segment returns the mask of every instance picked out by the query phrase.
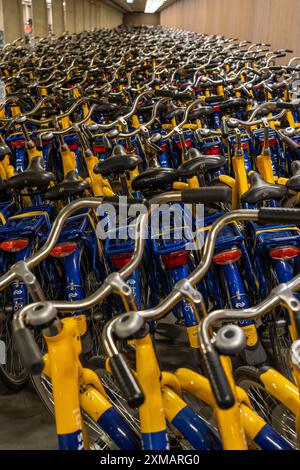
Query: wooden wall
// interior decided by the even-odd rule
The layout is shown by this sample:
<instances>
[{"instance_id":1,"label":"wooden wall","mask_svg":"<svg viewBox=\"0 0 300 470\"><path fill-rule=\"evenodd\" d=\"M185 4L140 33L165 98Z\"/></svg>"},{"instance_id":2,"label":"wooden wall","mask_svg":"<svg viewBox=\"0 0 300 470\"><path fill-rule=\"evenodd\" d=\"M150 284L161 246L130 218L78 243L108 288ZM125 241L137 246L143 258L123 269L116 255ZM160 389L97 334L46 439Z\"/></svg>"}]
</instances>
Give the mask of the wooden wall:
<instances>
[{"instance_id":1,"label":"wooden wall","mask_svg":"<svg viewBox=\"0 0 300 470\"><path fill-rule=\"evenodd\" d=\"M271 43L274 49L284 48L293 49L295 54L300 56L300 0L177 0L172 5L161 12L161 26L179 28L192 31L211 34L218 34L256 42Z\"/></svg>"}]
</instances>

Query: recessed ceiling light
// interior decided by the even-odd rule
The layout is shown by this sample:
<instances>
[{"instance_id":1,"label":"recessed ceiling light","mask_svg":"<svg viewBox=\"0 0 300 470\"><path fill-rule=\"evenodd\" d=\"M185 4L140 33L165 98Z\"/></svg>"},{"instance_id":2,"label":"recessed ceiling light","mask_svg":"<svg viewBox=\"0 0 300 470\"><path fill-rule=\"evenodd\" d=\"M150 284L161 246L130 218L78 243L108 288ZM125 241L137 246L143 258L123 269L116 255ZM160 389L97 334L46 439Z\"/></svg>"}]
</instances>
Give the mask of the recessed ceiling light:
<instances>
[{"instance_id":1,"label":"recessed ceiling light","mask_svg":"<svg viewBox=\"0 0 300 470\"><path fill-rule=\"evenodd\" d=\"M145 8L145 13L153 13L157 11L163 4L166 0L147 0L147 2Z\"/></svg>"}]
</instances>

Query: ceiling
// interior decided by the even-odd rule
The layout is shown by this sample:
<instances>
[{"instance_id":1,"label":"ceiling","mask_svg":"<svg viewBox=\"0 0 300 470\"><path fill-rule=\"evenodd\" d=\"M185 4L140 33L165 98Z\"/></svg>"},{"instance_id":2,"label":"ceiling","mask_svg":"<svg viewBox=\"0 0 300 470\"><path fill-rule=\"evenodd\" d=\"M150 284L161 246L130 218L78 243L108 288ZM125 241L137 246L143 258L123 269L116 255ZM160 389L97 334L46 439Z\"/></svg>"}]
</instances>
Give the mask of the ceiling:
<instances>
[{"instance_id":1,"label":"ceiling","mask_svg":"<svg viewBox=\"0 0 300 470\"><path fill-rule=\"evenodd\" d=\"M120 8L125 12L131 13L132 12L144 12L145 7L146 3L146 0L133 0L133 3L130 4L126 3L126 0L110 0L111 3ZM163 8L160 9L162 9L174 2L176 0L165 0L167 1L163 4Z\"/></svg>"}]
</instances>

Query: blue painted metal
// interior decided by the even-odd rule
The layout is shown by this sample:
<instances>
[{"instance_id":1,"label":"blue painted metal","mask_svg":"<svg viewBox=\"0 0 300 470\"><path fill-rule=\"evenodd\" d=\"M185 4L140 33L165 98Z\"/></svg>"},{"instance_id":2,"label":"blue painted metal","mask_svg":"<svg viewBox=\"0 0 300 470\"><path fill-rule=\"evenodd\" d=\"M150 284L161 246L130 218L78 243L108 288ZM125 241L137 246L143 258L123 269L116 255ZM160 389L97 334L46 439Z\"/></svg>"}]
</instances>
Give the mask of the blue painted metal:
<instances>
[{"instance_id":1,"label":"blue painted metal","mask_svg":"<svg viewBox=\"0 0 300 470\"><path fill-rule=\"evenodd\" d=\"M153 433L144 433L142 434L143 444L143 450L168 450L169 448L169 444L168 439L167 432L166 430L164 431Z\"/></svg>"},{"instance_id":2,"label":"blue painted metal","mask_svg":"<svg viewBox=\"0 0 300 470\"><path fill-rule=\"evenodd\" d=\"M186 406L176 415L172 421L172 423L180 432L188 442L192 445L195 450L219 450L223 448L220 442L200 416L193 412L190 408Z\"/></svg>"},{"instance_id":3,"label":"blue painted metal","mask_svg":"<svg viewBox=\"0 0 300 470\"><path fill-rule=\"evenodd\" d=\"M97 422L99 425L105 432L121 450L136 450L141 448L141 443L138 439L136 435L129 426L122 416L112 407L111 407L101 415Z\"/></svg>"},{"instance_id":4,"label":"blue painted metal","mask_svg":"<svg viewBox=\"0 0 300 470\"><path fill-rule=\"evenodd\" d=\"M290 444L280 435L275 431L268 425L265 425L257 435L254 439L255 443L263 450L294 450Z\"/></svg>"},{"instance_id":5,"label":"blue painted metal","mask_svg":"<svg viewBox=\"0 0 300 470\"><path fill-rule=\"evenodd\" d=\"M84 450L83 439L83 435L81 430L79 430L72 433L60 435L58 435L59 450L72 451Z\"/></svg>"}]
</instances>

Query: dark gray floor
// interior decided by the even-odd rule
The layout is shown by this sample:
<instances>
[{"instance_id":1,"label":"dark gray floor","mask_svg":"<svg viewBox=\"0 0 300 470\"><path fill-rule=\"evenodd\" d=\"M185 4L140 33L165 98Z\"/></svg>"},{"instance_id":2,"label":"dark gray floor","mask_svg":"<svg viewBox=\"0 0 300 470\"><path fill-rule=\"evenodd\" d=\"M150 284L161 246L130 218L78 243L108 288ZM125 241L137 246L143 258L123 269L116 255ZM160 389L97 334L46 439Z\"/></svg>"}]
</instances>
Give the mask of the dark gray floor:
<instances>
[{"instance_id":1,"label":"dark gray floor","mask_svg":"<svg viewBox=\"0 0 300 470\"><path fill-rule=\"evenodd\" d=\"M22 392L12 395L0 396L0 450L48 450L57 448L57 441L55 433L55 427L52 418L45 409L42 403L29 385Z\"/></svg>"},{"instance_id":2,"label":"dark gray floor","mask_svg":"<svg viewBox=\"0 0 300 470\"><path fill-rule=\"evenodd\" d=\"M57 442L54 423L52 418L45 409L41 401L35 394L31 386L27 386L21 393L10 395L0 396L0 450L48 450L57 449ZM162 367L169 370L174 369L181 365L191 367L191 351L187 345L186 336L184 329L172 324L168 324L162 323L159 328L161 334L157 335L156 342ZM174 354L174 346L176 349L176 354Z\"/></svg>"}]
</instances>

